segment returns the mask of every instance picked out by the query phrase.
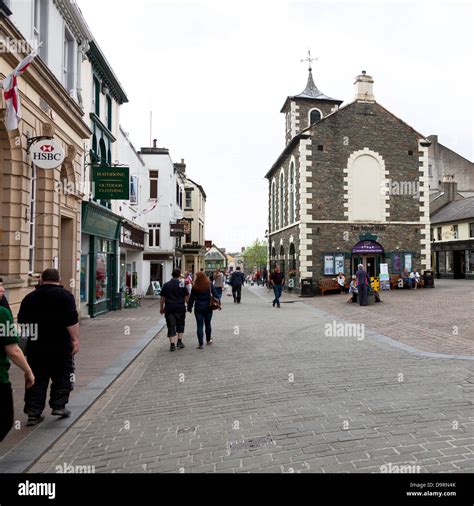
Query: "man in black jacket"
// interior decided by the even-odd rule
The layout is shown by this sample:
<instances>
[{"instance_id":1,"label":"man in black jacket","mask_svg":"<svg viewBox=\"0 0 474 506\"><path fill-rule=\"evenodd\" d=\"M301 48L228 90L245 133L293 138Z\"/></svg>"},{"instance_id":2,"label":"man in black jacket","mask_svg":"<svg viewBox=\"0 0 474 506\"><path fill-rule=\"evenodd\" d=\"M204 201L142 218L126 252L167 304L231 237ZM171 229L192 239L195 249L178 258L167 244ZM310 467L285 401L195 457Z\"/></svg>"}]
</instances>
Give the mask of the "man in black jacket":
<instances>
[{"instance_id":1,"label":"man in black jacket","mask_svg":"<svg viewBox=\"0 0 474 506\"><path fill-rule=\"evenodd\" d=\"M245 281L245 275L240 271L240 267L236 267L236 271L233 272L230 280L230 284L232 287L232 292L234 303L241 303L241 293L242 287Z\"/></svg>"},{"instance_id":2,"label":"man in black jacket","mask_svg":"<svg viewBox=\"0 0 474 506\"><path fill-rule=\"evenodd\" d=\"M68 417L72 413L66 408L74 383L74 356L79 350L79 323L75 300L72 294L61 286L59 272L55 269L46 269L41 276L41 285L23 299L18 315L18 323L36 327L35 337L29 336L26 350L26 354L36 380L34 385L26 390L24 411L28 416L28 426L35 425L44 420L42 413L45 407L48 386L51 379L51 388L49 405L52 409L52 415L63 417Z\"/></svg>"}]
</instances>

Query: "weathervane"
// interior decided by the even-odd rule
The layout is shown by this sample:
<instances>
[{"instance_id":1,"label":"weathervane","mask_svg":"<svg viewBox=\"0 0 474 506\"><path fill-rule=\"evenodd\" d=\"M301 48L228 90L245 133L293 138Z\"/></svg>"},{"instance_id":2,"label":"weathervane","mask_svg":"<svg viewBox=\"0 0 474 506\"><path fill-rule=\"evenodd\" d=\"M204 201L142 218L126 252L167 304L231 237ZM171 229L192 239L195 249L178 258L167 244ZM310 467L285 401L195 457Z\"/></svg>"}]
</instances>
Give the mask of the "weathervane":
<instances>
[{"instance_id":1,"label":"weathervane","mask_svg":"<svg viewBox=\"0 0 474 506\"><path fill-rule=\"evenodd\" d=\"M308 51L308 56L304 59L301 60L301 62L307 61L309 63L309 67L308 69L311 73L312 69L311 64L313 61L318 61L318 58L311 58L311 53L309 49Z\"/></svg>"}]
</instances>

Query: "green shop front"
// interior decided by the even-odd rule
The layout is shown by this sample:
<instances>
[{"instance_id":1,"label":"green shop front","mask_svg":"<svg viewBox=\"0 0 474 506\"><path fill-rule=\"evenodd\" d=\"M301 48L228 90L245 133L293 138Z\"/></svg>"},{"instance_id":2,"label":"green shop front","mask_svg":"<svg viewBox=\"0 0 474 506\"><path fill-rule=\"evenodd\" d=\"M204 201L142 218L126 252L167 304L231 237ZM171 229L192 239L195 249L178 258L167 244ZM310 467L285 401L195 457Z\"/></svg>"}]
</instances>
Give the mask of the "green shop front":
<instances>
[{"instance_id":1,"label":"green shop front","mask_svg":"<svg viewBox=\"0 0 474 506\"><path fill-rule=\"evenodd\" d=\"M120 297L118 286L118 251L121 217L116 215L106 208L93 202L83 202L82 207L81 263L80 289L81 307L81 313L94 317L121 308Z\"/></svg>"}]
</instances>

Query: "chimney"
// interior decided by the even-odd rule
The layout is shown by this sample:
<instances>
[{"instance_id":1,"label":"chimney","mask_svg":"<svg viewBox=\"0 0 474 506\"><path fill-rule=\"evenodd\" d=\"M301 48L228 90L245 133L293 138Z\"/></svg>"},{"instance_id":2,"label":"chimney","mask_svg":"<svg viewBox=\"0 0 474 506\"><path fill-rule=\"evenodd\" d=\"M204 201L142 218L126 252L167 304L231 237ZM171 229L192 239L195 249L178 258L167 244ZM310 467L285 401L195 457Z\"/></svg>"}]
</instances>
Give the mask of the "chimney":
<instances>
[{"instance_id":1,"label":"chimney","mask_svg":"<svg viewBox=\"0 0 474 506\"><path fill-rule=\"evenodd\" d=\"M370 102L374 102L375 100L373 93L373 79L371 76L367 75L364 69L361 74L357 76L354 83L356 86L356 91L355 100L359 101Z\"/></svg>"},{"instance_id":2,"label":"chimney","mask_svg":"<svg viewBox=\"0 0 474 506\"><path fill-rule=\"evenodd\" d=\"M447 198L447 202L451 202L457 199L457 183L454 178L454 175L450 174L445 174L442 179L440 191L444 192Z\"/></svg>"},{"instance_id":3,"label":"chimney","mask_svg":"<svg viewBox=\"0 0 474 506\"><path fill-rule=\"evenodd\" d=\"M178 172L179 172L184 175L186 171L186 165L183 158L182 158L180 163L174 163L175 170Z\"/></svg>"}]
</instances>

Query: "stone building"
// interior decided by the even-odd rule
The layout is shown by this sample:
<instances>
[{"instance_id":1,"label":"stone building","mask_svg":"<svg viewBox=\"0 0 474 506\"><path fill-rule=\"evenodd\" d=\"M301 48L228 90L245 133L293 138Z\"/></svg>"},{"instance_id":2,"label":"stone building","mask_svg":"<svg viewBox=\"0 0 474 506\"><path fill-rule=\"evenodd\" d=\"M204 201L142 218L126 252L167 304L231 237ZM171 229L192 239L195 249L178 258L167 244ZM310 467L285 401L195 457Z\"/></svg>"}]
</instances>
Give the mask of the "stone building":
<instances>
[{"instance_id":1,"label":"stone building","mask_svg":"<svg viewBox=\"0 0 474 506\"><path fill-rule=\"evenodd\" d=\"M182 267L183 271L188 271L194 274L204 268L204 257L206 252L205 243L205 209L207 196L202 186L189 178L186 172L186 165L182 158L181 163L174 163L175 167L184 178L185 186L184 213L184 220L186 223L187 229L182 241L183 255Z\"/></svg>"},{"instance_id":2,"label":"stone building","mask_svg":"<svg viewBox=\"0 0 474 506\"><path fill-rule=\"evenodd\" d=\"M266 175L269 183L269 249L271 266L278 262L284 271L297 270L296 289L300 290L303 279L317 290L319 279L334 278L340 270L347 276L354 273L359 263L363 264L372 277L380 274L380 263L387 263L390 274L414 267L423 271L431 268L430 243L428 169L428 148L430 143L424 136L376 102L373 92L373 79L363 71L355 80L356 89L355 100L341 108L342 101L323 94L314 83L310 67L307 85L302 93L287 98L281 112L285 114L286 146Z\"/></svg>"},{"instance_id":3,"label":"stone building","mask_svg":"<svg viewBox=\"0 0 474 506\"><path fill-rule=\"evenodd\" d=\"M83 155L83 142L92 135L82 109L81 77L76 68L84 53L84 44L90 34L78 17L74 5L68 2L51 2L47 10L44 3L15 0L9 3L10 8L0 1L0 36L2 40L16 41L21 50L4 52L0 56L0 80L7 76L30 51L28 41L44 42L39 55L18 79L22 111L22 118L16 130L7 132L4 125L5 104L2 92L0 100L0 271L14 315L18 312L21 300L37 283L40 274L45 268L56 267L60 269L64 285L79 299L79 274ZM38 168L32 164L29 146L31 140L39 135L52 138L61 145L67 155L64 163L56 169L47 170Z\"/></svg>"},{"instance_id":4,"label":"stone building","mask_svg":"<svg viewBox=\"0 0 474 506\"><path fill-rule=\"evenodd\" d=\"M458 185L453 176L445 175L440 183L440 195L432 203L431 225L432 259L433 270L437 278L474 279L474 196L464 198L458 189Z\"/></svg>"}]
</instances>

